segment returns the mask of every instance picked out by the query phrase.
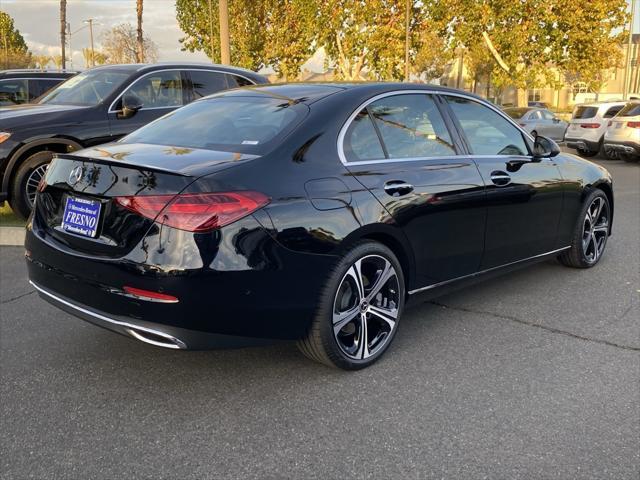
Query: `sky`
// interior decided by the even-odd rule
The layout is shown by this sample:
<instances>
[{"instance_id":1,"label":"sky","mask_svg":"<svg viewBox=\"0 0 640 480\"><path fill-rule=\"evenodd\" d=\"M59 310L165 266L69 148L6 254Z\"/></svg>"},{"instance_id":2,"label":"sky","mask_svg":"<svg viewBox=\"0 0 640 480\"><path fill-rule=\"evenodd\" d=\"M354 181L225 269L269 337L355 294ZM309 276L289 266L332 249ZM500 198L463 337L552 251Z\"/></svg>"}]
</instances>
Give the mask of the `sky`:
<instances>
[{"instance_id":1,"label":"sky","mask_svg":"<svg viewBox=\"0 0 640 480\"><path fill-rule=\"evenodd\" d=\"M16 26L20 31L32 52L38 54L59 55L59 0L0 0L0 9L12 15ZM180 29L176 19L175 0L145 0L144 5L143 22L145 33L159 46L159 61L209 61L204 52L181 52L179 40L184 34ZM136 25L135 0L68 0L67 11L67 20L71 25L72 33L84 26L83 19L94 18L99 24L94 27L94 36L98 45L101 33L117 24L128 22ZM80 50L90 45L88 28L84 28L71 36L71 44L73 55L73 68L80 69L84 68L84 61ZM304 67L312 71L321 71L323 66L322 53L318 52ZM640 31L640 14L637 14L633 32Z\"/></svg>"}]
</instances>

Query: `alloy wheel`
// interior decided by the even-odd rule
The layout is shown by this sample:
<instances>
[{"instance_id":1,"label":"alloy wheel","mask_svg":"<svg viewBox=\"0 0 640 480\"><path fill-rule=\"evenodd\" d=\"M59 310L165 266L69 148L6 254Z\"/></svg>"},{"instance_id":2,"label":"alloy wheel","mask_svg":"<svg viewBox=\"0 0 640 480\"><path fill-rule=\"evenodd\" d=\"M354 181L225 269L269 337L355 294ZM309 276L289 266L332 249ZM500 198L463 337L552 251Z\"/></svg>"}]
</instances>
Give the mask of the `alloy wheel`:
<instances>
[{"instance_id":1,"label":"alloy wheel","mask_svg":"<svg viewBox=\"0 0 640 480\"><path fill-rule=\"evenodd\" d=\"M584 256L589 263L595 263L601 256L606 244L609 228L609 215L608 206L603 197L596 197L587 209L584 221L583 228L582 245Z\"/></svg>"},{"instance_id":2,"label":"alloy wheel","mask_svg":"<svg viewBox=\"0 0 640 480\"><path fill-rule=\"evenodd\" d=\"M377 255L368 255L356 261L343 276L334 301L333 316L333 331L335 340L343 353L351 359L364 360L382 350L391 338L398 321L400 298L398 275L393 265L384 257Z\"/></svg>"},{"instance_id":3,"label":"alloy wheel","mask_svg":"<svg viewBox=\"0 0 640 480\"><path fill-rule=\"evenodd\" d=\"M27 178L25 185L25 194L31 208L33 208L38 187L40 182L45 176L48 165L46 163L39 166L32 171Z\"/></svg>"}]
</instances>

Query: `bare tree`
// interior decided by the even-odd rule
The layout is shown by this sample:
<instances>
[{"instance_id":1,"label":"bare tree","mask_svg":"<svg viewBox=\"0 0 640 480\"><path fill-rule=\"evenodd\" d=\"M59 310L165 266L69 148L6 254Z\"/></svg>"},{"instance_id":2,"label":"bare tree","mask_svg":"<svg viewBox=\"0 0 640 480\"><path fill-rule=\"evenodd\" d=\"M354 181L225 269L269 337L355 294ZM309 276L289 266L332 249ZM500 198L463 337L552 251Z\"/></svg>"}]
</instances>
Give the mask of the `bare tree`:
<instances>
[{"instance_id":1,"label":"bare tree","mask_svg":"<svg viewBox=\"0 0 640 480\"><path fill-rule=\"evenodd\" d=\"M67 0L60 0L60 27L61 49L61 68L66 68L66 14Z\"/></svg>"},{"instance_id":2,"label":"bare tree","mask_svg":"<svg viewBox=\"0 0 640 480\"><path fill-rule=\"evenodd\" d=\"M137 61L142 64L145 60L145 52L143 32L142 24L143 6L143 0L137 0L136 6L137 20Z\"/></svg>"},{"instance_id":3,"label":"bare tree","mask_svg":"<svg viewBox=\"0 0 640 480\"><path fill-rule=\"evenodd\" d=\"M136 29L130 23L125 23L116 26L102 35L102 51L107 57L107 63L113 64L130 63L134 63L138 62L138 47ZM149 62L156 62L158 54L157 44L148 38L143 38L143 57Z\"/></svg>"}]
</instances>

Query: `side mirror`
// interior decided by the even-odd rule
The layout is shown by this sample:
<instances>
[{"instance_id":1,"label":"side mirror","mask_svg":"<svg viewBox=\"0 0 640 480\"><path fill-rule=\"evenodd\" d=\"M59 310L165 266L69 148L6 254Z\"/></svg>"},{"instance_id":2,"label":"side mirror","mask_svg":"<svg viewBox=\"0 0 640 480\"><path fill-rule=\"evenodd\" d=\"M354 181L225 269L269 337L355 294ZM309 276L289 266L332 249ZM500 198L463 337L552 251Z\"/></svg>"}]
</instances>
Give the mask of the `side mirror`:
<instances>
[{"instance_id":1,"label":"side mirror","mask_svg":"<svg viewBox=\"0 0 640 480\"><path fill-rule=\"evenodd\" d=\"M124 119L129 118L133 116L143 107L143 103L138 97L134 95L129 94L122 97L122 108L118 116Z\"/></svg>"},{"instance_id":2,"label":"side mirror","mask_svg":"<svg viewBox=\"0 0 640 480\"><path fill-rule=\"evenodd\" d=\"M535 139L533 150L533 154L535 158L551 158L557 156L561 151L559 147L555 141L547 137L538 135Z\"/></svg>"},{"instance_id":3,"label":"side mirror","mask_svg":"<svg viewBox=\"0 0 640 480\"><path fill-rule=\"evenodd\" d=\"M561 122L561 119L557 117L554 117L553 119L553 123L557 123L556 124Z\"/></svg>"}]
</instances>

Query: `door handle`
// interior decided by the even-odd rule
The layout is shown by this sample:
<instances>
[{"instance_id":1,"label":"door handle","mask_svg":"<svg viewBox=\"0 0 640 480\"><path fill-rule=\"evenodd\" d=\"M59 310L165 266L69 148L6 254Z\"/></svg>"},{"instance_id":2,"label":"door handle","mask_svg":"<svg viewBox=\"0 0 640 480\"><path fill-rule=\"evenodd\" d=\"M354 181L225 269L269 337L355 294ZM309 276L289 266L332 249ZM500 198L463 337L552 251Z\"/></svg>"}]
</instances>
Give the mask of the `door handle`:
<instances>
[{"instance_id":1,"label":"door handle","mask_svg":"<svg viewBox=\"0 0 640 480\"><path fill-rule=\"evenodd\" d=\"M490 175L491 180L495 185L500 186L505 186L511 183L511 179L510 175L503 171L493 171Z\"/></svg>"},{"instance_id":2,"label":"door handle","mask_svg":"<svg viewBox=\"0 0 640 480\"><path fill-rule=\"evenodd\" d=\"M414 190L414 186L404 181L399 181L393 180L385 183L384 188L386 193L392 196L400 196L408 194Z\"/></svg>"}]
</instances>

